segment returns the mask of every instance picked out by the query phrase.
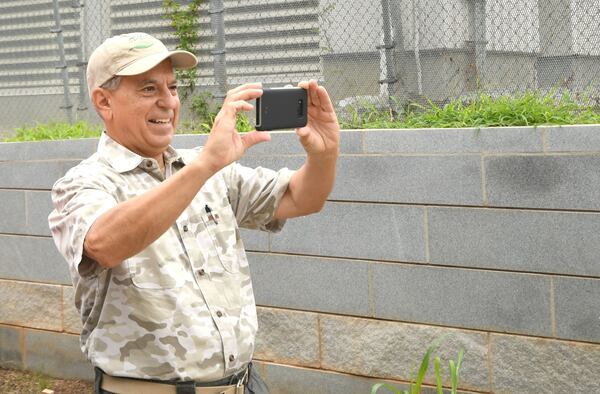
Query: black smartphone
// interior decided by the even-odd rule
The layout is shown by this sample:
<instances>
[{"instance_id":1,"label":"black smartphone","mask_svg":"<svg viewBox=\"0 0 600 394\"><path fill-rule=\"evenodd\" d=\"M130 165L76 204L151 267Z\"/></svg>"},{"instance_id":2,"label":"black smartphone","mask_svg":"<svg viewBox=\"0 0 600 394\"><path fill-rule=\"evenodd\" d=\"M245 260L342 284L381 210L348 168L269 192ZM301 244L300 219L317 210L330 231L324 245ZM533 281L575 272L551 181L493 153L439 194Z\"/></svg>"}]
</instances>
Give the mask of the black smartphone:
<instances>
[{"instance_id":1,"label":"black smartphone","mask_svg":"<svg viewBox=\"0 0 600 394\"><path fill-rule=\"evenodd\" d=\"M306 126L307 122L307 93L306 89L295 87L282 87L280 88L264 88L262 96L256 99L256 129L261 131L283 129L292 129Z\"/></svg>"}]
</instances>

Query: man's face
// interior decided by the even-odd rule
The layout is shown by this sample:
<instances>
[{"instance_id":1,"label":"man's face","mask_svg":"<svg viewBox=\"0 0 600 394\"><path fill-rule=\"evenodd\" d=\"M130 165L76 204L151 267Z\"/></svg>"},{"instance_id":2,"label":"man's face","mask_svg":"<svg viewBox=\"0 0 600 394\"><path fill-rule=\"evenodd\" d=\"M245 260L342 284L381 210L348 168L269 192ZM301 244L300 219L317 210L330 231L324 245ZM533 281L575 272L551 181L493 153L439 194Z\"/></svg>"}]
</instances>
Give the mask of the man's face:
<instances>
[{"instance_id":1,"label":"man's face","mask_svg":"<svg viewBox=\"0 0 600 394\"><path fill-rule=\"evenodd\" d=\"M152 69L142 74L133 76L124 76L116 90L109 92L111 99L112 118L110 124L109 135L123 146L145 157L159 157L171 141L176 129L180 107L180 102L177 92L177 83L169 58Z\"/></svg>"}]
</instances>

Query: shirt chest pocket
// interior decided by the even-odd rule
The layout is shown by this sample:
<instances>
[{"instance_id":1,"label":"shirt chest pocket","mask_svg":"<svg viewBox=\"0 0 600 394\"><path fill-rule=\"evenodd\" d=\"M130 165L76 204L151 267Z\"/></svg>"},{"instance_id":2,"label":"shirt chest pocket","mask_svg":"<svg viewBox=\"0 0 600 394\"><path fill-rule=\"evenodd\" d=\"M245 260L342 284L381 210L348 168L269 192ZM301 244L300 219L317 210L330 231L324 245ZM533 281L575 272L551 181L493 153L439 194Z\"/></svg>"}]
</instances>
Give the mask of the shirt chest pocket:
<instances>
[{"instance_id":1,"label":"shirt chest pocket","mask_svg":"<svg viewBox=\"0 0 600 394\"><path fill-rule=\"evenodd\" d=\"M201 249L205 259L209 264L218 262L219 267L211 267L217 270L221 267L228 272L235 273L239 272L240 264L240 254L243 250L235 217L229 206L219 207L210 207L206 205L203 213L197 215L190 219L195 231L194 235Z\"/></svg>"},{"instance_id":2,"label":"shirt chest pocket","mask_svg":"<svg viewBox=\"0 0 600 394\"><path fill-rule=\"evenodd\" d=\"M183 286L187 277L186 263L187 259L185 255L178 253L175 247L177 240L172 241L169 231L162 236L152 245L138 254L126 260L126 264L130 278L134 286L143 289L170 289Z\"/></svg>"}]
</instances>

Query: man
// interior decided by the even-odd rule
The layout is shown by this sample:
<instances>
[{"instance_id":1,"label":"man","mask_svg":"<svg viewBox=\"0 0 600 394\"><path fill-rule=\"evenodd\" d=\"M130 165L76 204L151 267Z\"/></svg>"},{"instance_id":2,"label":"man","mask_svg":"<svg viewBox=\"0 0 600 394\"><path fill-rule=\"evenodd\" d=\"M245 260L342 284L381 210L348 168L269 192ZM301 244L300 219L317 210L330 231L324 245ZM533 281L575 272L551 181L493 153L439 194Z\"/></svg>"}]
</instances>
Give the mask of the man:
<instances>
[{"instance_id":1,"label":"man","mask_svg":"<svg viewBox=\"0 0 600 394\"><path fill-rule=\"evenodd\" d=\"M268 392L256 373L250 368L257 327L256 311L248 266L238 226L278 232L286 219L320 211L333 186L339 145L339 127L328 93L314 81L299 83L309 91L308 126L295 130L308 156L299 171L244 168L236 163L246 150L270 139L270 134L256 131L240 136L235 129L236 113L254 108L247 102L262 95L261 84L247 84L229 91L203 149L175 151L170 145L176 128L180 107L174 69L196 67L197 59L187 51L169 51L160 41L142 32L110 37L89 58L87 76L91 100L106 126L96 153L73 168L53 186L52 197L55 209L48 217L55 243L68 262L75 290L75 301L83 322L82 349L97 370L96 393L241 393L243 384L247 393Z\"/></svg>"}]
</instances>

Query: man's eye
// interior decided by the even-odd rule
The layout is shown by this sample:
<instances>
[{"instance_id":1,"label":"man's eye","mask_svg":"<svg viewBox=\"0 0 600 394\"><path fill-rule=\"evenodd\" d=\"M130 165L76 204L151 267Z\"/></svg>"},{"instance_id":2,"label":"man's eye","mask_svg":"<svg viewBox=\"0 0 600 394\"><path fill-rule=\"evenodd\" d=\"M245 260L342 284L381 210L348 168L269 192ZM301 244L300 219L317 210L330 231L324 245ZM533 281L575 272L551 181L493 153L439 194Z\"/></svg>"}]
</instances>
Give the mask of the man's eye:
<instances>
[{"instance_id":1,"label":"man's eye","mask_svg":"<svg viewBox=\"0 0 600 394\"><path fill-rule=\"evenodd\" d=\"M177 91L178 87L178 85L173 85L169 87L171 89L169 90L176 91Z\"/></svg>"},{"instance_id":2,"label":"man's eye","mask_svg":"<svg viewBox=\"0 0 600 394\"><path fill-rule=\"evenodd\" d=\"M155 87L153 86L147 86L142 89L145 92L153 92L155 91Z\"/></svg>"}]
</instances>

